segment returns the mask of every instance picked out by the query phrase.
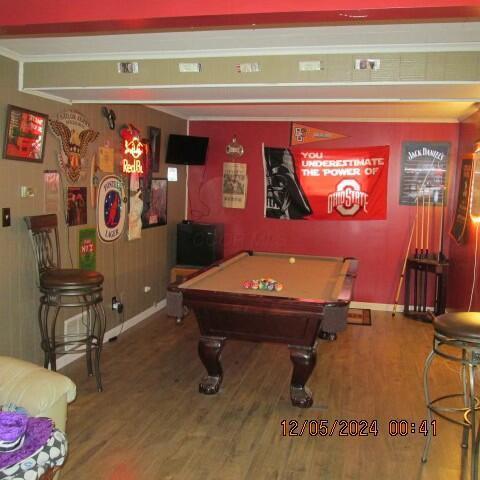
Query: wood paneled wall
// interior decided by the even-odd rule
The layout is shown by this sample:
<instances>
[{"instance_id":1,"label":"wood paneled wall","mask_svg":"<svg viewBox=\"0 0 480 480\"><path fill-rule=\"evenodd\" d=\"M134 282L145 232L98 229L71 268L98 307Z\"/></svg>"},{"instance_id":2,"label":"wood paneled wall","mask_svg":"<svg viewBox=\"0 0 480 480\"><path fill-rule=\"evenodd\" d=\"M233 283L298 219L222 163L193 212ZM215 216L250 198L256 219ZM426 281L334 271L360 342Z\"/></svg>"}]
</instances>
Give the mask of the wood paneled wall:
<instances>
[{"instance_id":1,"label":"wood paneled wall","mask_svg":"<svg viewBox=\"0 0 480 480\"><path fill-rule=\"evenodd\" d=\"M26 227L23 220L24 216L44 213L43 170L59 170L56 158L59 147L58 139L48 132L44 162L40 164L0 159L0 207L11 207L12 227L0 229L0 354L10 355L37 362L41 361L40 338L37 322L38 292L35 282L33 255ZM142 239L129 242L125 236L113 244L106 245L97 240L97 270L105 274L104 295L109 329L117 325L120 319L117 313L111 311L110 302L113 295L120 296L125 306L125 319L130 318L157 303L165 297L169 268L175 263L176 245L176 224L183 219L185 204L185 167L178 166L178 182L168 182L168 225L142 230ZM161 165L158 177L166 177L165 150L169 133L186 133L186 121L145 107L132 105L111 105L117 115L116 130L110 131L101 113L101 105L67 105L18 92L18 62L0 56L0 153L3 147L7 103L48 114L54 118L60 111L71 108L79 111L87 117L92 128L100 132L100 136L89 150L89 160L97 148L107 142L118 151L120 147L119 127L131 123L141 130L142 135L148 136L148 126L154 126L161 129ZM67 228L62 212L58 213L59 219L63 266L70 266L67 244L69 245L74 266L78 265L78 229L96 225L95 211L88 205L88 225ZM21 185L34 187L35 194L34 198L23 199L19 196ZM89 187L87 177L80 180L76 185ZM152 287L149 293L143 292L146 285Z\"/></svg>"}]
</instances>

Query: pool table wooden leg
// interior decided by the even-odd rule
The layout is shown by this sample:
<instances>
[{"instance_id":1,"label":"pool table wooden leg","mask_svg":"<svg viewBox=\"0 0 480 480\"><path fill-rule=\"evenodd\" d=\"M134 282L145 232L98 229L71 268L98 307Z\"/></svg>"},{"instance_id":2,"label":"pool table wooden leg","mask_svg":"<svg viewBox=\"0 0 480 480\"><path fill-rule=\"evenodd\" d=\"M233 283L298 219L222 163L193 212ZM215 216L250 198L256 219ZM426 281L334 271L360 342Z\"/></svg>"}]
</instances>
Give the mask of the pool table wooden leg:
<instances>
[{"instance_id":1,"label":"pool table wooden leg","mask_svg":"<svg viewBox=\"0 0 480 480\"><path fill-rule=\"evenodd\" d=\"M316 362L316 344L312 347L311 347L289 345L290 352L290 357L293 364L293 371L290 389L291 399L293 405L303 408L308 408L313 404L313 400L311 392L305 385L315 366Z\"/></svg>"},{"instance_id":2,"label":"pool table wooden leg","mask_svg":"<svg viewBox=\"0 0 480 480\"><path fill-rule=\"evenodd\" d=\"M210 395L217 393L223 378L223 370L220 361L220 355L225 343L226 337L219 337L201 336L198 345L198 352L201 360L207 371L208 375L202 379L199 385L199 392Z\"/></svg>"}]
</instances>

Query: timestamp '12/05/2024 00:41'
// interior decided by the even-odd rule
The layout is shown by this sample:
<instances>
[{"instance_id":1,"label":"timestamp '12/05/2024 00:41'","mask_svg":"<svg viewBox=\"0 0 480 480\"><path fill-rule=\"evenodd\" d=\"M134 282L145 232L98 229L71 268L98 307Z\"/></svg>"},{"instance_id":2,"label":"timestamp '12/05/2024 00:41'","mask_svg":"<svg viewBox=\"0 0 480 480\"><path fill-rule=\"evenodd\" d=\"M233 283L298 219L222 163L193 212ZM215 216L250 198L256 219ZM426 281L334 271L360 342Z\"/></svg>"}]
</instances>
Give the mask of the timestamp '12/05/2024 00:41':
<instances>
[{"instance_id":1,"label":"timestamp '12/05/2024 00:41'","mask_svg":"<svg viewBox=\"0 0 480 480\"><path fill-rule=\"evenodd\" d=\"M379 420L351 420L341 419L329 420L325 419L300 421L292 419L293 420L281 420L281 426L282 436L301 436L305 435L312 436L372 436L376 437L382 432ZM393 437L404 437L417 434L426 436L430 433L435 437L437 433L437 427L436 420L429 421L425 419L418 421L409 421L405 419L391 419L388 423L388 434Z\"/></svg>"}]
</instances>

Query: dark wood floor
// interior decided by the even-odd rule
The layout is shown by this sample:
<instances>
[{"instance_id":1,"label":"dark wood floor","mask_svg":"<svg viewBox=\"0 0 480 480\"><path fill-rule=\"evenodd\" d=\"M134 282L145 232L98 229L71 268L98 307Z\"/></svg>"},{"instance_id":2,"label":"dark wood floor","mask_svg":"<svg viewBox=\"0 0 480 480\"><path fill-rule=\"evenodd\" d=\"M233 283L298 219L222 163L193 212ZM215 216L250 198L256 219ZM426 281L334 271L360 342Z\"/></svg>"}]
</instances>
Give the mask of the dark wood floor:
<instances>
[{"instance_id":1,"label":"dark wood floor","mask_svg":"<svg viewBox=\"0 0 480 480\"><path fill-rule=\"evenodd\" d=\"M197 356L198 331L193 317L187 317L181 326L162 313L123 333L117 342L106 344L102 360L104 393L96 393L94 380L87 377L84 362L80 360L62 370L76 382L78 389L77 400L70 405L67 429L71 451L62 475L62 480L154 480L159 479L197 480L230 479L423 480L450 480L460 478L460 428L439 419L429 462L423 466L420 461L424 438L421 434L393 437L388 434L389 419L402 419L417 423L426 418L421 377L424 360L431 346L431 326L388 313L372 312L373 327L351 326L334 342L321 342L318 349L317 366L309 382L315 398L314 407L306 410L291 407L289 396L291 366L286 345L260 344L230 341L223 351L224 381L218 396L205 396L198 393L198 381L205 372ZM378 420L378 437L340 437L336 432L332 437L308 436L286 437L282 435L282 420L323 420ZM440 360L432 369L434 390L458 391L459 370Z\"/></svg>"}]
</instances>

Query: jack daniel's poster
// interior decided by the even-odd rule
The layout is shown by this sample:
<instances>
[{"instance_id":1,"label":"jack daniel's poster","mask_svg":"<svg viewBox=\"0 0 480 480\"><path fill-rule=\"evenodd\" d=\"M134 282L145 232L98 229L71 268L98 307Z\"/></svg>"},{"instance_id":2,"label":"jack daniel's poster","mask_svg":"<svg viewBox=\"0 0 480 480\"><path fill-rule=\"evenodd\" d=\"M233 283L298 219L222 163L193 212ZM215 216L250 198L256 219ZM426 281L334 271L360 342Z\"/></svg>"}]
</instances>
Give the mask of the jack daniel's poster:
<instances>
[{"instance_id":1,"label":"jack daniel's poster","mask_svg":"<svg viewBox=\"0 0 480 480\"><path fill-rule=\"evenodd\" d=\"M446 175L450 146L449 142L438 143L420 142L404 142L402 148L402 168L401 173L400 196L399 201L400 205L416 205L417 196L429 196L432 205L442 205L445 189Z\"/></svg>"}]
</instances>

